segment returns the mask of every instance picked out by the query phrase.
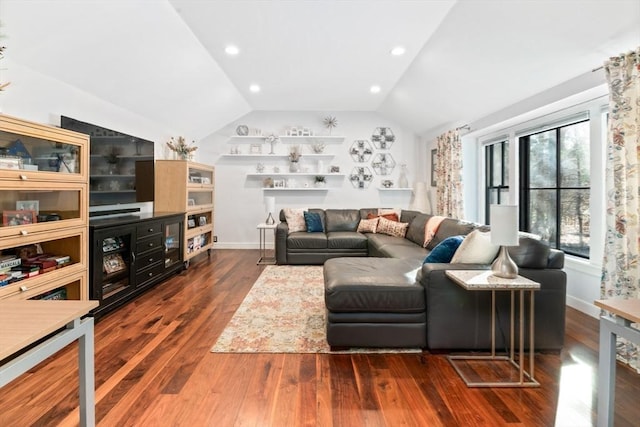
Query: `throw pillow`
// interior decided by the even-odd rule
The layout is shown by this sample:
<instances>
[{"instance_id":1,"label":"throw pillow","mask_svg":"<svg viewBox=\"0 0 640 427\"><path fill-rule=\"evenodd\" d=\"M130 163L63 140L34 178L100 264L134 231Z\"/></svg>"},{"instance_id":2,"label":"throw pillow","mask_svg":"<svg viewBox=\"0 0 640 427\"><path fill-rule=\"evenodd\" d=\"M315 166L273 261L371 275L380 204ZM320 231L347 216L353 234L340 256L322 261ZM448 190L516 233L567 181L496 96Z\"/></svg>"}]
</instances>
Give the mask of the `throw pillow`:
<instances>
[{"instance_id":1,"label":"throw pillow","mask_svg":"<svg viewBox=\"0 0 640 427\"><path fill-rule=\"evenodd\" d=\"M289 233L297 232L306 230L306 225L305 221L304 216L305 209L284 208L283 210L288 227Z\"/></svg>"},{"instance_id":2,"label":"throw pillow","mask_svg":"<svg viewBox=\"0 0 640 427\"><path fill-rule=\"evenodd\" d=\"M389 215L391 216L395 214L399 221L401 217L402 209L398 208L379 208L378 211L378 216L382 216L385 217Z\"/></svg>"},{"instance_id":3,"label":"throw pillow","mask_svg":"<svg viewBox=\"0 0 640 427\"><path fill-rule=\"evenodd\" d=\"M392 221L399 221L399 216L395 213L390 213L382 215L378 215L371 213L367 214L367 219L371 219L378 218L382 217Z\"/></svg>"},{"instance_id":4,"label":"throw pillow","mask_svg":"<svg viewBox=\"0 0 640 427\"><path fill-rule=\"evenodd\" d=\"M361 219L358 225L357 232L366 233L376 233L377 226L379 221L379 217L376 217L372 219Z\"/></svg>"},{"instance_id":5,"label":"throw pillow","mask_svg":"<svg viewBox=\"0 0 640 427\"><path fill-rule=\"evenodd\" d=\"M492 244L490 238L490 232L481 232L478 230L474 230L466 236L461 244L451 259L451 263L480 264L490 264L495 258L500 247Z\"/></svg>"},{"instance_id":6,"label":"throw pillow","mask_svg":"<svg viewBox=\"0 0 640 427\"><path fill-rule=\"evenodd\" d=\"M425 233L423 247L427 247L437 232L440 225L445 218L446 217L440 216L433 216L428 219L425 228Z\"/></svg>"},{"instance_id":7,"label":"throw pillow","mask_svg":"<svg viewBox=\"0 0 640 427\"><path fill-rule=\"evenodd\" d=\"M303 214L307 232L322 232L324 231L320 214L304 211Z\"/></svg>"},{"instance_id":8,"label":"throw pillow","mask_svg":"<svg viewBox=\"0 0 640 427\"><path fill-rule=\"evenodd\" d=\"M385 234L396 237L400 237L404 238L409 224L390 220L380 216L378 223L376 231L378 233Z\"/></svg>"},{"instance_id":9,"label":"throw pillow","mask_svg":"<svg viewBox=\"0 0 640 427\"><path fill-rule=\"evenodd\" d=\"M449 263L454 255L459 246L461 245L464 238L463 236L452 236L445 239L434 248L425 259L423 263Z\"/></svg>"}]
</instances>

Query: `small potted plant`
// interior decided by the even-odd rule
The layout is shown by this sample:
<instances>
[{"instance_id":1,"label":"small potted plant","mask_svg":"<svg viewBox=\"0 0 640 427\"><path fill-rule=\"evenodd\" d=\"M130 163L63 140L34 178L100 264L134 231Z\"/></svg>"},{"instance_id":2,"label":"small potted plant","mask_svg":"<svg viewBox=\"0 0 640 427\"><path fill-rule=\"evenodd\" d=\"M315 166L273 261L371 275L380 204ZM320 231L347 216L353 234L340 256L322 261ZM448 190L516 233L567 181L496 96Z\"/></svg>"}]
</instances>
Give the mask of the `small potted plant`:
<instances>
[{"instance_id":1,"label":"small potted plant","mask_svg":"<svg viewBox=\"0 0 640 427\"><path fill-rule=\"evenodd\" d=\"M316 188L321 188L325 187L326 183L326 177L321 175L317 176L315 176L314 180L314 184Z\"/></svg>"}]
</instances>

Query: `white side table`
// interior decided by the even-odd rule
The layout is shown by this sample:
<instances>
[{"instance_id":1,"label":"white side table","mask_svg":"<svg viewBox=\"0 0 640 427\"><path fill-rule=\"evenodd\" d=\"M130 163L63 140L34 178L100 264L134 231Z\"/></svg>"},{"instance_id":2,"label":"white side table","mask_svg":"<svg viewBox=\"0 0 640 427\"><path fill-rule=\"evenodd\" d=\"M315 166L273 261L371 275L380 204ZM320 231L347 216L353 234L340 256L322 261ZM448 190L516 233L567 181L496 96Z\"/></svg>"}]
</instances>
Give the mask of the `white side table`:
<instances>
[{"instance_id":1,"label":"white side table","mask_svg":"<svg viewBox=\"0 0 640 427\"><path fill-rule=\"evenodd\" d=\"M540 289L540 284L521 276L511 279L502 278L494 276L491 271L481 270L446 270L446 276L465 289L471 291L491 291L491 354L475 356L463 355L447 356L454 368L469 387L536 387L540 385L534 378L534 296L533 292ZM470 381L455 362L466 360L483 360L491 362L500 361L506 361L517 368L519 372L519 381ZM510 344L509 355L501 356L496 355L495 346L496 329L495 324L496 310L495 291L510 291L511 295L510 310ZM530 293L529 332L529 371L524 370L524 304L526 290ZM518 361L515 360L514 340L515 322L515 313L514 294L519 290L519 344Z\"/></svg>"},{"instance_id":2,"label":"white side table","mask_svg":"<svg viewBox=\"0 0 640 427\"><path fill-rule=\"evenodd\" d=\"M607 299L605 300L597 300L593 303L602 309L616 316L604 315L600 317L600 331L598 379L597 427L613 426L614 420L616 364L616 344L618 335L632 342L640 345L640 330L632 326L633 323L640 323L640 299Z\"/></svg>"},{"instance_id":3,"label":"white side table","mask_svg":"<svg viewBox=\"0 0 640 427\"><path fill-rule=\"evenodd\" d=\"M276 264L276 260L275 253L273 257L267 257L266 238L266 230L274 230L274 235L278 224L271 224L261 223L256 226L259 231L259 243L260 257L257 263L259 265L271 265Z\"/></svg>"}]
</instances>

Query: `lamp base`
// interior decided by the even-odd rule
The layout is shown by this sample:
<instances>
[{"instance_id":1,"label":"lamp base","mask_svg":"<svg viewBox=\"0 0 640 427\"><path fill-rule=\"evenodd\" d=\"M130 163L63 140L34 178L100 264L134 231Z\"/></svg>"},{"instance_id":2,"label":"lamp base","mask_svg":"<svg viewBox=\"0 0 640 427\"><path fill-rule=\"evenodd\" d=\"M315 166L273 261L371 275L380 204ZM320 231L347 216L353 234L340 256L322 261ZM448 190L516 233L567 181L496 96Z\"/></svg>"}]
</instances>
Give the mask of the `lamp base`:
<instances>
[{"instance_id":1,"label":"lamp base","mask_svg":"<svg viewBox=\"0 0 640 427\"><path fill-rule=\"evenodd\" d=\"M498 277L512 279L517 277L518 273L518 268L514 261L510 257L508 252L507 247L501 245L499 253L497 257L493 263L491 269L493 275Z\"/></svg>"},{"instance_id":2,"label":"lamp base","mask_svg":"<svg viewBox=\"0 0 640 427\"><path fill-rule=\"evenodd\" d=\"M275 221L270 212L269 213L267 219L265 220L265 224L270 225L276 224L275 223Z\"/></svg>"}]
</instances>

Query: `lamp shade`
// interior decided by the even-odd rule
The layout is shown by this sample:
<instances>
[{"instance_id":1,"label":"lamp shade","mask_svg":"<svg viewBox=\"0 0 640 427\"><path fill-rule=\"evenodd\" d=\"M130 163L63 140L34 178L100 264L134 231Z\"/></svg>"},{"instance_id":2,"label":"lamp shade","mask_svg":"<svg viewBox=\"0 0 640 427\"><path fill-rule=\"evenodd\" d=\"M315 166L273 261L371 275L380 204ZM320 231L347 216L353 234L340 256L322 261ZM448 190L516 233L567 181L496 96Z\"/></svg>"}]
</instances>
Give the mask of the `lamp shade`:
<instances>
[{"instance_id":1,"label":"lamp shade","mask_svg":"<svg viewBox=\"0 0 640 427\"><path fill-rule=\"evenodd\" d=\"M265 203L266 211L269 213L274 213L275 209L275 197L265 197Z\"/></svg>"},{"instance_id":2,"label":"lamp shade","mask_svg":"<svg viewBox=\"0 0 640 427\"><path fill-rule=\"evenodd\" d=\"M518 246L518 205L490 205L491 243L500 246Z\"/></svg>"}]
</instances>

